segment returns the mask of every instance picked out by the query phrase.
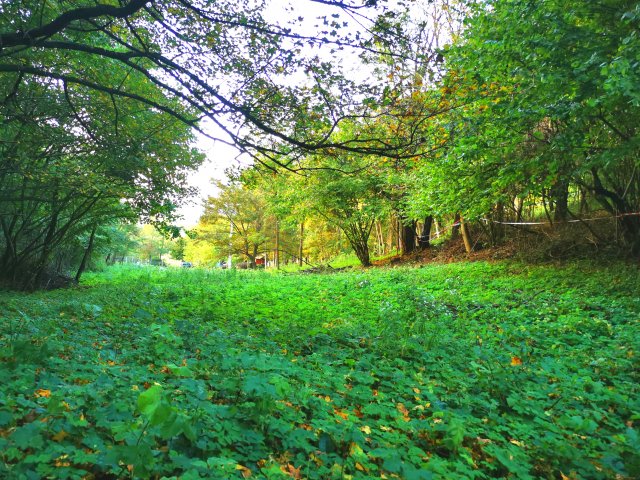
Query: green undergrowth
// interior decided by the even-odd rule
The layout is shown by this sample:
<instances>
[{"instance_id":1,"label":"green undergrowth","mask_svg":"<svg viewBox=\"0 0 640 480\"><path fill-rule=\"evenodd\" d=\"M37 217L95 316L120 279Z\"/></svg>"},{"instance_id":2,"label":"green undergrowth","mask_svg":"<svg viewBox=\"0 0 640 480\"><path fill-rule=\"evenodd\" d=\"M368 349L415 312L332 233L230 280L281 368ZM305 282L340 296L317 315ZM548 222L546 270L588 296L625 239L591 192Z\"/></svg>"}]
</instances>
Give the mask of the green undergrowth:
<instances>
[{"instance_id":1,"label":"green undergrowth","mask_svg":"<svg viewBox=\"0 0 640 480\"><path fill-rule=\"evenodd\" d=\"M640 477L640 371L640 275L636 267L618 264L605 267L584 263L551 267L481 262L310 275L261 272L113 268L88 278L85 285L72 289L30 294L0 293L0 478L19 479L216 478L322 479L486 479L628 479Z\"/></svg>"}]
</instances>

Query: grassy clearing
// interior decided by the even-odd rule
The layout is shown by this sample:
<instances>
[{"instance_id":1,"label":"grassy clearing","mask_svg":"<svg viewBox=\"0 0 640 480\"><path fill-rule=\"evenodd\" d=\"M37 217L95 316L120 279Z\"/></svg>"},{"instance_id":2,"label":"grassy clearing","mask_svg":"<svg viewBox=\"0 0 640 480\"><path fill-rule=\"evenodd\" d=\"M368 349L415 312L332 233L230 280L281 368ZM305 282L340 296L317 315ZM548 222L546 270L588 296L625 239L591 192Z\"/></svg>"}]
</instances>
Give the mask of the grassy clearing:
<instances>
[{"instance_id":1,"label":"grassy clearing","mask_svg":"<svg viewBox=\"0 0 640 480\"><path fill-rule=\"evenodd\" d=\"M0 293L0 475L4 478L172 478L417 479L440 478L637 478L640 474L640 376L639 365L640 275L637 268L617 264L607 268L581 263L560 267L481 262L315 275L190 270L116 269L88 277L85 287L35 294Z\"/></svg>"}]
</instances>

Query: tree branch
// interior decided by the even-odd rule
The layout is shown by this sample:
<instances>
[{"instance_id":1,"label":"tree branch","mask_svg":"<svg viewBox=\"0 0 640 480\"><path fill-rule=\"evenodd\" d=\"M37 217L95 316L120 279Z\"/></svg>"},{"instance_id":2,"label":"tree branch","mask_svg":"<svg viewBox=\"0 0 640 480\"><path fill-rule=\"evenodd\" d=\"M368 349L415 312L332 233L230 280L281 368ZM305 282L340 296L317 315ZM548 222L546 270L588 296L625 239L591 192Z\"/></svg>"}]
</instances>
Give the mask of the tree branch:
<instances>
[{"instance_id":1,"label":"tree branch","mask_svg":"<svg viewBox=\"0 0 640 480\"><path fill-rule=\"evenodd\" d=\"M121 7L116 7L111 5L99 4L93 7L86 7L74 9L63 13L49 23L29 30L25 32L20 32L4 33L0 34L0 49L19 46L31 46L40 39L50 37L62 31L70 24L76 21L83 20L88 20L100 17L125 18L135 13L144 7L151 0L131 0L129 3Z\"/></svg>"}]
</instances>

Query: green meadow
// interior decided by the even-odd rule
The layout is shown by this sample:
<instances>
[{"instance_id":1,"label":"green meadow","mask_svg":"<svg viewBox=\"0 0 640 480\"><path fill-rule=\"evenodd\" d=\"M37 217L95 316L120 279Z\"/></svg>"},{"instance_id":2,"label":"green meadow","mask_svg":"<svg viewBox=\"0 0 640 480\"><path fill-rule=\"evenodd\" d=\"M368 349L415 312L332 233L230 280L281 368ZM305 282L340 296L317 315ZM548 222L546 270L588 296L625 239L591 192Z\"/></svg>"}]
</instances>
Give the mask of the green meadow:
<instances>
[{"instance_id":1,"label":"green meadow","mask_svg":"<svg viewBox=\"0 0 640 480\"><path fill-rule=\"evenodd\" d=\"M640 272L636 266L619 263L604 266L583 262L560 266L475 262L316 274L115 267L88 276L81 287L29 294L0 292L0 477L10 479L229 479L233 478L302 479L630 479L640 477Z\"/></svg>"}]
</instances>

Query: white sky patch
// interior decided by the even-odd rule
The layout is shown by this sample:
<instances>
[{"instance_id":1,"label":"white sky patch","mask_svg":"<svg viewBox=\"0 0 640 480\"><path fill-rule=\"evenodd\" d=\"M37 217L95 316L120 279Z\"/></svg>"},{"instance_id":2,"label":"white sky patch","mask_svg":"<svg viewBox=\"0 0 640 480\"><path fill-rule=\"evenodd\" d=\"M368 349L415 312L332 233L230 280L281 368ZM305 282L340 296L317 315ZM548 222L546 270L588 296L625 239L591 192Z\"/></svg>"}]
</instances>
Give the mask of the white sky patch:
<instances>
[{"instance_id":1,"label":"white sky patch","mask_svg":"<svg viewBox=\"0 0 640 480\"><path fill-rule=\"evenodd\" d=\"M308 1L274 0L267 0L268 6L264 12L264 19L272 23L291 27L293 33L311 37L332 37L321 32L332 29L323 24L321 17L326 17L330 20L335 20L332 14L339 14L339 22L348 22L348 26L343 28L353 34L359 31L363 37L367 36L366 30L372 26L372 22L366 18L367 14L374 18L376 10L362 11L363 17L358 14L350 15L346 13L342 9ZM177 211L184 218L176 223L182 227L191 228L195 226L204 211L204 203L207 197L217 194L213 181L218 180L223 182L227 180L226 170L231 169L245 168L254 163L248 155L239 156L238 150L222 142L211 140L199 134L196 146L206 155L207 159L200 168L189 176L189 185L198 188L200 193ZM321 48L309 46L303 49L302 55L312 56L317 55L323 60L332 62L337 65L341 64L349 78L364 81L371 78L373 66L364 66L357 54L362 53L356 48L337 49L335 45L325 45ZM227 135L211 121L206 121L200 126L210 136L227 139ZM306 81L302 78L289 78L291 82ZM288 25L288 19L304 19ZM396 4L392 0L391 5Z\"/></svg>"},{"instance_id":2,"label":"white sky patch","mask_svg":"<svg viewBox=\"0 0 640 480\"><path fill-rule=\"evenodd\" d=\"M188 182L190 186L197 188L199 192L196 198L190 199L188 203L178 210L178 214L184 218L176 224L188 229L196 226L200 217L204 212L204 203L209 196L213 196L218 192L213 182L217 180L225 182L227 178L226 170L241 167L248 167L251 163L251 159L246 155L239 157L239 152L236 148L219 141L215 141L197 133L196 147L206 154L206 159L199 169L189 175ZM227 135L210 121L205 121L202 126L203 130L212 136L223 138Z\"/></svg>"},{"instance_id":3,"label":"white sky patch","mask_svg":"<svg viewBox=\"0 0 640 480\"><path fill-rule=\"evenodd\" d=\"M200 168L189 176L189 185L198 188L199 194L178 210L178 214L183 217L177 224L185 228L194 228L204 211L204 203L208 197L217 194L213 181L218 180L223 182L227 180L226 170L241 167L247 167L253 163L248 155L239 156L238 150L222 142L212 140L198 133L196 147L206 154L207 159ZM317 18L324 16L330 17L335 13L341 13L341 17L346 21L350 20L341 9L311 2L292 2L284 0L271 0L269 7L265 10L264 17L267 21L283 24L289 19L304 18L294 29L295 33L311 36L317 35L322 28L322 21ZM201 127L209 136L225 139L229 137L211 121L204 121ZM356 51L345 50L334 53L333 60L337 62L343 62L345 58L353 56L352 66L359 63ZM326 46L321 53L317 47L302 53L309 55L317 55L322 53L323 57L327 57L330 47ZM362 28L359 24L349 28ZM293 6L293 11L286 9Z\"/></svg>"}]
</instances>

